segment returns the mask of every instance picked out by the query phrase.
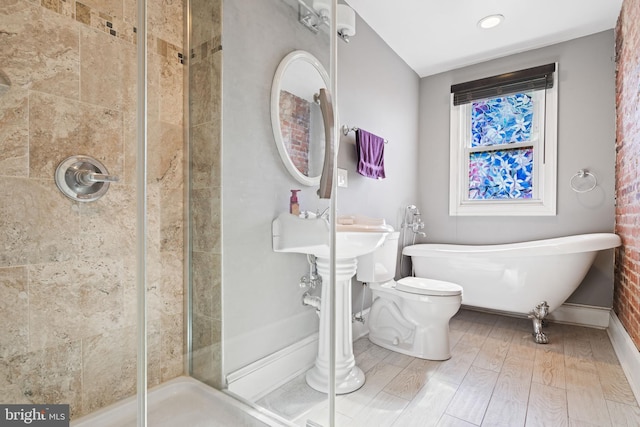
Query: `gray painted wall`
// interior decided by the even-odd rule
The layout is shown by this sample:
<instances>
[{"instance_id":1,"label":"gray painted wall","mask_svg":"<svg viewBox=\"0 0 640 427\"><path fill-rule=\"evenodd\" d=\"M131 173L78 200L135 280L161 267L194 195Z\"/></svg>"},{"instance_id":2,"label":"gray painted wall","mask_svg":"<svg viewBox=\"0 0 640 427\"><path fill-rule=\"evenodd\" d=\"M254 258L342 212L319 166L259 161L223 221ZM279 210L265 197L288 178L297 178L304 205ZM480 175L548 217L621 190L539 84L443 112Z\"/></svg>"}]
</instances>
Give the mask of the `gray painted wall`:
<instances>
[{"instance_id":1,"label":"gray painted wall","mask_svg":"<svg viewBox=\"0 0 640 427\"><path fill-rule=\"evenodd\" d=\"M240 0L225 0L223 12L223 191L222 198L224 371L230 372L318 331L318 321L314 310L301 305L302 290L298 287L299 278L309 270L304 255L276 253L272 251L271 222L280 213L288 210L289 189L304 188L299 197L301 210L325 209L329 202L317 199L315 187L302 187L289 176L281 161L273 138L270 119L270 93L273 76L280 61L289 52L298 49L310 51L328 67L329 47L327 33L314 35L297 22L297 7L291 8L286 1ZM342 139L338 166L348 170L349 187L339 189L339 214L355 213L384 218L395 225L398 209L404 204L417 201L417 157L419 79L363 21L357 20L357 34L348 45L339 40L339 84L337 100L340 122L362 127L389 139L385 162L388 179L377 181L358 176L355 172L354 134Z\"/></svg>"},{"instance_id":2,"label":"gray painted wall","mask_svg":"<svg viewBox=\"0 0 640 427\"><path fill-rule=\"evenodd\" d=\"M384 218L396 229L400 227L403 208L409 204L416 204L418 199L418 132L419 76L401 60L358 15L356 27L357 33L349 43L338 42L338 102L340 123L365 129L387 139L388 143L385 147L385 180L376 180L361 176L356 172L357 160L355 145L355 132L341 137L337 166L346 170L348 175L348 188L338 188L338 215L359 213L369 217ZM355 313L362 309L362 286L353 279L352 306ZM364 306L370 306L370 292L366 291Z\"/></svg>"},{"instance_id":3,"label":"gray painted wall","mask_svg":"<svg viewBox=\"0 0 640 427\"><path fill-rule=\"evenodd\" d=\"M298 286L299 278L309 270L304 255L276 253L272 251L271 222L280 213L288 210L290 189L304 189L299 195L301 209L315 210L319 205L314 189L302 186L290 177L279 156L273 136L270 115L270 100L271 84L277 67L282 59L293 50L302 49L309 51L328 67L329 41L327 34L314 35L297 22L297 11L284 1L244 0L225 0L223 6L223 135L222 169L223 311L224 372L228 373L310 335L318 330L318 320L315 311L301 305L302 290Z\"/></svg>"},{"instance_id":4,"label":"gray painted wall","mask_svg":"<svg viewBox=\"0 0 640 427\"><path fill-rule=\"evenodd\" d=\"M427 242L483 244L523 241L591 232L612 232L614 224L615 114L615 89L614 34L611 30L559 44L423 78L420 85L420 112L419 175L420 207L426 224ZM551 62L559 62L559 95L557 215L552 217L456 217L448 215L449 189L449 137L450 85ZM606 251L600 254L584 282L568 302L609 307L612 303L613 275L613 251ZM592 192L581 194L571 191L569 180L578 170L587 168L598 177L598 187Z\"/></svg>"}]
</instances>

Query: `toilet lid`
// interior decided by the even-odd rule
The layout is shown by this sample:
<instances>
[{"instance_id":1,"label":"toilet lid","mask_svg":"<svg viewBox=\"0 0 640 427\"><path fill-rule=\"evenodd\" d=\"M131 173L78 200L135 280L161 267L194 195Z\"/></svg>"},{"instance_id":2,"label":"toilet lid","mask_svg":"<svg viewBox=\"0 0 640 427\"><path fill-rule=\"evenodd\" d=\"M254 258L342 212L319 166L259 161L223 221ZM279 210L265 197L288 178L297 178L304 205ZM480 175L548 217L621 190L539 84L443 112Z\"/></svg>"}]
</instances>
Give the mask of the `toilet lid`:
<instances>
[{"instance_id":1,"label":"toilet lid","mask_svg":"<svg viewBox=\"0 0 640 427\"><path fill-rule=\"evenodd\" d=\"M396 288L397 290L409 293L436 296L450 296L461 295L463 288L456 284L449 282L431 279L414 277L406 277L397 281Z\"/></svg>"}]
</instances>

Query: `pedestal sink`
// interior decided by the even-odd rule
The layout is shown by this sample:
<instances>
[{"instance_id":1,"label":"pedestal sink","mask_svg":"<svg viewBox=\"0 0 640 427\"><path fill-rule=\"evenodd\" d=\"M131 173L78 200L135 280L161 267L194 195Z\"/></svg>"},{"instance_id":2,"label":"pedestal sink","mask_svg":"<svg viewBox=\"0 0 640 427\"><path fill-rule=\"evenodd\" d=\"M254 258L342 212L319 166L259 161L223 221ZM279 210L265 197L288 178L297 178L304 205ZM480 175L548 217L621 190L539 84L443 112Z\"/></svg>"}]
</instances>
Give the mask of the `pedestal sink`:
<instances>
[{"instance_id":1,"label":"pedestal sink","mask_svg":"<svg viewBox=\"0 0 640 427\"><path fill-rule=\"evenodd\" d=\"M361 369L356 366L353 353L351 321L351 279L356 273L357 257L372 252L383 243L386 236L393 229L389 226L379 227L361 227L368 231L337 231L336 236L336 282L335 286L336 298L335 317L336 331L336 393L343 394L358 390L364 383L365 377ZM322 285L320 315L319 347L315 365L306 375L306 381L314 389L323 392L328 392L329 367L329 309L327 289L330 283L330 242L329 223L325 218L303 219L284 212L274 220L272 226L273 246L274 252L288 252L315 255L318 272L322 278ZM348 230L358 230L357 226L342 227Z\"/></svg>"}]
</instances>

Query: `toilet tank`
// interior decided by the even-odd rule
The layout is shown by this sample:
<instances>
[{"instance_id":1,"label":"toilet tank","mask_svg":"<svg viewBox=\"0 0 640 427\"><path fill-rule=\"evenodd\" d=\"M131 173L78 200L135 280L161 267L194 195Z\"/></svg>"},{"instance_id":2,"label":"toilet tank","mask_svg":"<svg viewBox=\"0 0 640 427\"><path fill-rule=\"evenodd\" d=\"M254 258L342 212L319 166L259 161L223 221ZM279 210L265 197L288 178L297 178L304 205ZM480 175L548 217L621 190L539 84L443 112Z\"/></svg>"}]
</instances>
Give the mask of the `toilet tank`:
<instances>
[{"instance_id":1,"label":"toilet tank","mask_svg":"<svg viewBox=\"0 0 640 427\"><path fill-rule=\"evenodd\" d=\"M386 238L383 244L372 253L358 257L356 278L360 281L370 283L382 283L393 279L395 275L397 259L399 232L391 232Z\"/></svg>"}]
</instances>

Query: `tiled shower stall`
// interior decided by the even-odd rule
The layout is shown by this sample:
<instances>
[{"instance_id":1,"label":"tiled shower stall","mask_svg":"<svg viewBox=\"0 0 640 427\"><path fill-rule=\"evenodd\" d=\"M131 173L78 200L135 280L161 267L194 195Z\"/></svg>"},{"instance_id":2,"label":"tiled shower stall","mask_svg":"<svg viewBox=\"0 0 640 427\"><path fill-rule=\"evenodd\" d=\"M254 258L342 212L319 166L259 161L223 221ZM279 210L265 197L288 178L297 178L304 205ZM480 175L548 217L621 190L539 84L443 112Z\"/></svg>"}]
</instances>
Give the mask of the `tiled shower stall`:
<instances>
[{"instance_id":1,"label":"tiled shower stall","mask_svg":"<svg viewBox=\"0 0 640 427\"><path fill-rule=\"evenodd\" d=\"M0 98L0 310L2 317L0 332L0 403L54 402L69 403L73 419L136 393L136 385L136 84L135 1L88 0L82 3L74 0L1 0L0 5L0 67L12 79L9 91ZM149 2L148 11L148 202L148 382L151 387L180 375L185 371L184 296L184 222L183 41L183 1ZM57 188L53 179L57 165L71 155L92 155L121 180L112 184L107 194L95 203L70 201Z\"/></svg>"}]
</instances>

